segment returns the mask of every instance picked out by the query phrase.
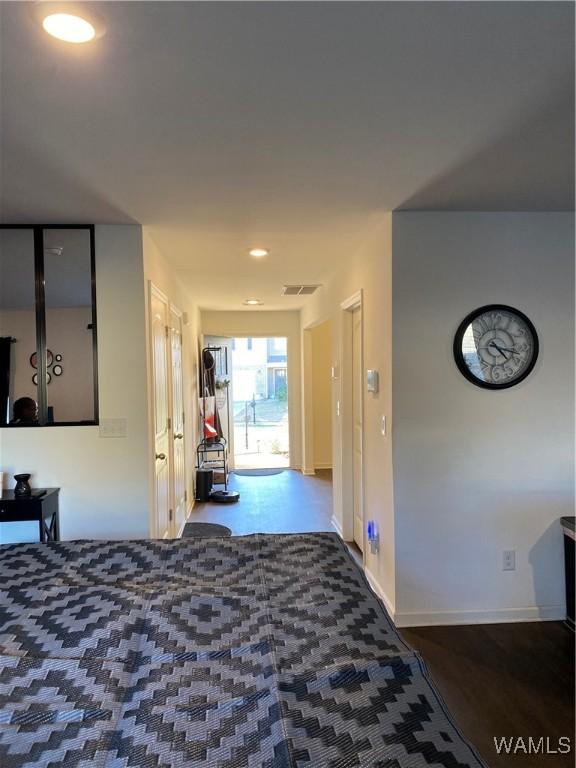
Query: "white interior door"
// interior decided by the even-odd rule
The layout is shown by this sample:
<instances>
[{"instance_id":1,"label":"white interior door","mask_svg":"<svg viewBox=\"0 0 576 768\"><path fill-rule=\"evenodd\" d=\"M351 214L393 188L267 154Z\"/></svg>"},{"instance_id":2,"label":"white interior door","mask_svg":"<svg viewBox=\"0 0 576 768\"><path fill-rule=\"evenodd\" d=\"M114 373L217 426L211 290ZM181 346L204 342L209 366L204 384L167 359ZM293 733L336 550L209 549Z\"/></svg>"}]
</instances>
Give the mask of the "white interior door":
<instances>
[{"instance_id":1,"label":"white interior door","mask_svg":"<svg viewBox=\"0 0 576 768\"><path fill-rule=\"evenodd\" d=\"M181 313L171 306L170 313L170 333L171 409L172 443L172 504L174 523L173 535L177 535L185 520L187 511L185 447L184 431L183 373L182 350L182 328Z\"/></svg>"},{"instance_id":2,"label":"white interior door","mask_svg":"<svg viewBox=\"0 0 576 768\"><path fill-rule=\"evenodd\" d=\"M155 484L155 530L154 534L156 538L167 538L171 536L170 488L170 440L169 417L169 380L168 357L168 305L166 299L151 285L150 300L150 319L152 354L152 377L154 416Z\"/></svg>"},{"instance_id":3,"label":"white interior door","mask_svg":"<svg viewBox=\"0 0 576 768\"><path fill-rule=\"evenodd\" d=\"M362 459L363 427L362 390L363 385L362 364L362 311L360 306L352 311L352 400L353 454L353 512L354 522L353 526L354 540L358 547L363 551L364 536Z\"/></svg>"}]
</instances>

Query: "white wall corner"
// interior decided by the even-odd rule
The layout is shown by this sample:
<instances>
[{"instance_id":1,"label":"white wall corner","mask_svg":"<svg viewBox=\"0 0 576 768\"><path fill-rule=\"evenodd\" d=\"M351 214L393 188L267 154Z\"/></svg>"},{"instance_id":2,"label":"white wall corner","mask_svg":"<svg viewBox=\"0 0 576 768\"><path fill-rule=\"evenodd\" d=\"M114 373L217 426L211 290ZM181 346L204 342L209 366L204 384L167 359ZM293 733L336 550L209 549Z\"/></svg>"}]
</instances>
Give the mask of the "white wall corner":
<instances>
[{"instance_id":1,"label":"white wall corner","mask_svg":"<svg viewBox=\"0 0 576 768\"><path fill-rule=\"evenodd\" d=\"M380 599L383 603L386 610L393 622L398 626L397 616L394 605L374 575L366 565L364 569L365 574L370 586L374 592Z\"/></svg>"},{"instance_id":2,"label":"white wall corner","mask_svg":"<svg viewBox=\"0 0 576 768\"><path fill-rule=\"evenodd\" d=\"M339 536L343 539L343 532L342 527L340 523L333 514L331 520L331 524Z\"/></svg>"}]
</instances>

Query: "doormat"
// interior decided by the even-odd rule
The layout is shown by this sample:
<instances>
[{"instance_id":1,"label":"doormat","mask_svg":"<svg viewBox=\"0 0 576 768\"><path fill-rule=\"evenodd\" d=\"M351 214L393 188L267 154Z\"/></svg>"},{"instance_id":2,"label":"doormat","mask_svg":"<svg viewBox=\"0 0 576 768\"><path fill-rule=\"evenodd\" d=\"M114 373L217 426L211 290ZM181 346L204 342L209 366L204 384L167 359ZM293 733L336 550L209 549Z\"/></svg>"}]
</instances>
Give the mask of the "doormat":
<instances>
[{"instance_id":1,"label":"doormat","mask_svg":"<svg viewBox=\"0 0 576 768\"><path fill-rule=\"evenodd\" d=\"M182 535L182 538L189 537L200 537L204 538L217 537L227 537L231 536L231 529L223 525L199 522L186 522Z\"/></svg>"},{"instance_id":2,"label":"doormat","mask_svg":"<svg viewBox=\"0 0 576 768\"><path fill-rule=\"evenodd\" d=\"M264 469L256 468L254 469L234 469L233 472L235 475L242 476L267 476L280 474L285 471L283 468L276 468Z\"/></svg>"}]
</instances>

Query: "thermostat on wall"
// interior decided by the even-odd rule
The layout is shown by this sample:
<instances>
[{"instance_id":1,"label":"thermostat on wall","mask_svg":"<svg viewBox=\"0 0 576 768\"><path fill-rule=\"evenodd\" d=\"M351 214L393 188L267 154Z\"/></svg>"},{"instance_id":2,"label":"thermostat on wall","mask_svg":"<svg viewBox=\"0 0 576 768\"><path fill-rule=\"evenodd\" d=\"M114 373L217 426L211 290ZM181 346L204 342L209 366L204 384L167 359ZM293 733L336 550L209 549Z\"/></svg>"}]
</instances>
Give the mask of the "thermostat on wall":
<instances>
[{"instance_id":1,"label":"thermostat on wall","mask_svg":"<svg viewBox=\"0 0 576 768\"><path fill-rule=\"evenodd\" d=\"M368 369L366 373L367 390L368 392L377 393L379 389L379 374L377 370Z\"/></svg>"}]
</instances>

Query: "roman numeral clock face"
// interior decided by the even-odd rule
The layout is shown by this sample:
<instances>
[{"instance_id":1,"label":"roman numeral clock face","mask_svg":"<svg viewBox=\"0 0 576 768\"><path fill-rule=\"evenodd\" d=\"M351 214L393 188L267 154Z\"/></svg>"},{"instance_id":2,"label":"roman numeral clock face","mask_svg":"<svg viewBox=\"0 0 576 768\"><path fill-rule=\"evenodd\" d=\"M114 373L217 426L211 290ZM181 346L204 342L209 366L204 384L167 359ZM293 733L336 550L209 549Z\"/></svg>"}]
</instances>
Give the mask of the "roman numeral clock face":
<instances>
[{"instance_id":1,"label":"roman numeral clock face","mask_svg":"<svg viewBox=\"0 0 576 768\"><path fill-rule=\"evenodd\" d=\"M538 354L538 339L536 331L530 320L521 312L510 307L502 305L490 305L476 310L466 317L459 327L454 340L454 357L459 370L469 380L478 386L491 389L500 389L513 386L527 377L534 367Z\"/></svg>"}]
</instances>

